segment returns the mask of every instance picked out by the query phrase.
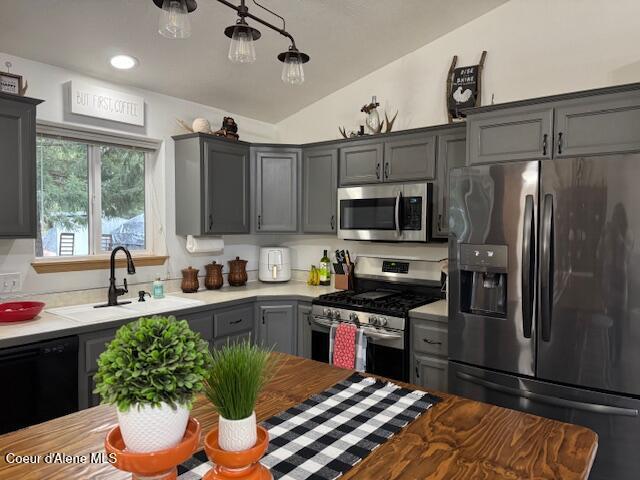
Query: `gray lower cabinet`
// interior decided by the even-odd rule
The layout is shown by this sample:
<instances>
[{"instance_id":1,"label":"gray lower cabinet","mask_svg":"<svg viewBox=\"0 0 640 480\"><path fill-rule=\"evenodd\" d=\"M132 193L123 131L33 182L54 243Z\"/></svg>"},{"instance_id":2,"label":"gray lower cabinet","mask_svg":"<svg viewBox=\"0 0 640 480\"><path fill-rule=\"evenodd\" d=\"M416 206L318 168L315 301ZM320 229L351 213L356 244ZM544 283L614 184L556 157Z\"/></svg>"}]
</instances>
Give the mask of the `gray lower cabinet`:
<instances>
[{"instance_id":1,"label":"gray lower cabinet","mask_svg":"<svg viewBox=\"0 0 640 480\"><path fill-rule=\"evenodd\" d=\"M410 332L411 344L410 349L411 353L410 362L411 382L426 389L447 392L448 340L448 325L445 318L437 321L424 319L410 318L411 328Z\"/></svg>"},{"instance_id":2,"label":"gray lower cabinet","mask_svg":"<svg viewBox=\"0 0 640 480\"><path fill-rule=\"evenodd\" d=\"M311 359L311 339L312 335L311 330L311 320L312 306L308 303L299 303L297 313L298 322L297 347L297 355L301 357Z\"/></svg>"},{"instance_id":3,"label":"gray lower cabinet","mask_svg":"<svg viewBox=\"0 0 640 480\"><path fill-rule=\"evenodd\" d=\"M482 113L476 115L472 114L467 117L467 126L468 164L479 164L510 161L537 160L548 159L552 157L552 148L553 108L548 105L534 105L527 107L513 108Z\"/></svg>"},{"instance_id":4,"label":"gray lower cabinet","mask_svg":"<svg viewBox=\"0 0 640 480\"><path fill-rule=\"evenodd\" d=\"M466 132L463 130L450 133L442 134L438 136L437 169L436 167L437 178L433 188L433 200L434 204L433 221L433 236L437 238L447 238L448 234L448 226L449 172L452 168L463 167L466 163Z\"/></svg>"},{"instance_id":5,"label":"gray lower cabinet","mask_svg":"<svg viewBox=\"0 0 640 480\"><path fill-rule=\"evenodd\" d=\"M245 143L238 143L205 134L193 134L174 137L175 143L175 186L176 234L201 236L206 235L233 234L249 233L250 229L250 191L249 146Z\"/></svg>"},{"instance_id":6,"label":"gray lower cabinet","mask_svg":"<svg viewBox=\"0 0 640 480\"><path fill-rule=\"evenodd\" d=\"M260 304L257 305L259 328L259 342L267 348L272 348L276 351L296 355L297 353L297 336L296 313L296 305L289 303L279 303Z\"/></svg>"},{"instance_id":7,"label":"gray lower cabinet","mask_svg":"<svg viewBox=\"0 0 640 480\"><path fill-rule=\"evenodd\" d=\"M42 101L26 97L0 93L0 173L0 206L0 238L36 238L37 221L36 206L36 106Z\"/></svg>"},{"instance_id":8,"label":"gray lower cabinet","mask_svg":"<svg viewBox=\"0 0 640 480\"><path fill-rule=\"evenodd\" d=\"M429 390L437 390L446 393L448 384L447 378L448 374L448 362L446 358L433 357L417 354L413 354L411 359L412 365L412 383Z\"/></svg>"},{"instance_id":9,"label":"gray lower cabinet","mask_svg":"<svg viewBox=\"0 0 640 480\"><path fill-rule=\"evenodd\" d=\"M313 148L303 150L303 181L302 196L303 200L302 223L302 230L306 233L335 233L337 228L336 224L338 168L338 150L335 146L330 148Z\"/></svg>"},{"instance_id":10,"label":"gray lower cabinet","mask_svg":"<svg viewBox=\"0 0 640 480\"><path fill-rule=\"evenodd\" d=\"M382 182L383 178L382 174L384 151L384 146L382 141L370 141L354 142L340 148L340 157L339 166L340 170L339 179L340 185L361 184Z\"/></svg>"},{"instance_id":11,"label":"gray lower cabinet","mask_svg":"<svg viewBox=\"0 0 640 480\"><path fill-rule=\"evenodd\" d=\"M384 148L384 164L383 173L384 181L398 181L431 180L435 179L436 169L436 136L428 133L419 133L421 134L404 135L393 140L385 141Z\"/></svg>"},{"instance_id":12,"label":"gray lower cabinet","mask_svg":"<svg viewBox=\"0 0 640 480\"><path fill-rule=\"evenodd\" d=\"M555 131L554 158L609 153L619 153L640 151L640 92L625 92L577 99L562 102L557 104L555 110Z\"/></svg>"},{"instance_id":13,"label":"gray lower cabinet","mask_svg":"<svg viewBox=\"0 0 640 480\"><path fill-rule=\"evenodd\" d=\"M277 149L255 149L256 174L255 199L255 212L256 216L255 223L257 232L294 232L298 230L299 162L299 150Z\"/></svg>"},{"instance_id":14,"label":"gray lower cabinet","mask_svg":"<svg viewBox=\"0 0 640 480\"><path fill-rule=\"evenodd\" d=\"M107 343L111 341L115 336L116 329L114 328L86 334L79 335L79 351L78 358L79 362L78 389L79 409L84 409L101 404L99 395L93 393L95 386L93 378L97 370L97 361L101 353L105 352Z\"/></svg>"},{"instance_id":15,"label":"gray lower cabinet","mask_svg":"<svg viewBox=\"0 0 640 480\"><path fill-rule=\"evenodd\" d=\"M203 339L210 343L213 341L214 335L214 316L213 311L209 310L188 314L173 313L178 320L186 320L190 328L195 332L200 333Z\"/></svg>"}]
</instances>

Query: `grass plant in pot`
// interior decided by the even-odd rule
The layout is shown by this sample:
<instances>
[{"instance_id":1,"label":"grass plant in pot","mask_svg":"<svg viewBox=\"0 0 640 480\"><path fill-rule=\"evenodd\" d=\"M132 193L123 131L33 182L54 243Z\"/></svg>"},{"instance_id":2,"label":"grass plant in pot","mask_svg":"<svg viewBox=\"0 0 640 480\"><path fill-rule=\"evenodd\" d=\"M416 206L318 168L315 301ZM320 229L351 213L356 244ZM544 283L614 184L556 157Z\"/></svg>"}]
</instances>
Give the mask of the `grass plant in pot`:
<instances>
[{"instance_id":1,"label":"grass plant in pot","mask_svg":"<svg viewBox=\"0 0 640 480\"><path fill-rule=\"evenodd\" d=\"M203 390L205 377L211 362L211 355L206 341L190 329L186 321L177 321L174 317L155 316L148 318L141 318L118 329L115 337L98 359L98 370L94 378L96 385L95 393L101 394L102 403L116 405L120 429L127 449L134 452L153 452L173 447L181 441L185 432L194 395Z\"/></svg>"},{"instance_id":2,"label":"grass plant in pot","mask_svg":"<svg viewBox=\"0 0 640 480\"><path fill-rule=\"evenodd\" d=\"M233 452L238 452L250 449L257 443L257 432L255 406L259 393L276 372L278 360L269 350L256 346L246 341L237 344L227 345L213 352L213 361L205 382L205 394L219 413L218 442L221 449Z\"/></svg>"}]
</instances>

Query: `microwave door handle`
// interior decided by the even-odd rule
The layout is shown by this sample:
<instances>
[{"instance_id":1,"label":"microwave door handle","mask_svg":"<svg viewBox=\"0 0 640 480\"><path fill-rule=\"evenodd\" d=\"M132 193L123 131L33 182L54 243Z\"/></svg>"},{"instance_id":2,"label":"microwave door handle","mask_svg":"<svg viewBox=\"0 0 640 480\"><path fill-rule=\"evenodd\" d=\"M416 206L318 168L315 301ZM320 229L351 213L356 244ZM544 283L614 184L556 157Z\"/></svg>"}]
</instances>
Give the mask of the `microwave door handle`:
<instances>
[{"instance_id":1,"label":"microwave door handle","mask_svg":"<svg viewBox=\"0 0 640 480\"><path fill-rule=\"evenodd\" d=\"M394 215L395 213L395 221L396 233L399 237L401 235L400 214L400 204L402 196L402 192L398 192L396 197L395 208Z\"/></svg>"}]
</instances>

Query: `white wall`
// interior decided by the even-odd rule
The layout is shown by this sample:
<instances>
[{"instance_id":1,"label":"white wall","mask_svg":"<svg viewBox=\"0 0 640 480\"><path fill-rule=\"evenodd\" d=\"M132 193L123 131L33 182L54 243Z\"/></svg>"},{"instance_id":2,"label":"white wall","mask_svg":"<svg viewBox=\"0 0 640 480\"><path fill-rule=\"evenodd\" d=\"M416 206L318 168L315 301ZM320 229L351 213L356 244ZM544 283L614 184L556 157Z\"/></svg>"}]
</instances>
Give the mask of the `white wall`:
<instances>
[{"instance_id":1,"label":"white wall","mask_svg":"<svg viewBox=\"0 0 640 480\"><path fill-rule=\"evenodd\" d=\"M447 122L444 98L446 77L453 55L458 54L458 66L477 64L483 49L488 51L483 78L482 104L489 104L493 93L497 103L579 90L640 81L640 29L637 22L640 17L640 0L512 0L486 14L339 90L277 124L279 139L284 142L307 142L339 138L338 125L354 130L364 121L360 109L374 94L391 116L398 108L399 114L394 130L441 124Z\"/></svg>"},{"instance_id":2,"label":"white wall","mask_svg":"<svg viewBox=\"0 0 640 480\"><path fill-rule=\"evenodd\" d=\"M272 124L238 116L228 112L152 92L130 88L126 86L109 84L95 79L89 79L106 87L143 96L146 103L146 127L136 127L69 114L67 110L63 85L71 80L87 79L87 77L61 68L0 53L0 59L12 61L12 71L23 75L29 84L27 95L45 100L38 108L37 115L38 119L57 122L76 123L93 128L143 135L164 141L156 160L154 171L154 194L160 214L157 222L162 237L166 239L166 250L170 258L166 265L159 267L140 267L129 283L152 281L157 276L175 278L180 276L180 270L191 264L199 269L214 257L203 255L188 255L184 248L185 239L175 236L174 145L171 136L183 132L176 124L176 117L188 121L196 117L205 117L215 126L221 125L223 115L232 115L239 126L239 132L243 140L272 142L276 137L275 128ZM0 272L21 272L24 293L50 292L94 288L108 285L108 271L102 270L53 274L37 274L30 265L34 257L34 240L0 240ZM218 257L218 261L233 258L237 255L250 260L252 265L257 265L257 251L255 239L249 236L230 236L225 239L226 245L224 254Z\"/></svg>"}]
</instances>

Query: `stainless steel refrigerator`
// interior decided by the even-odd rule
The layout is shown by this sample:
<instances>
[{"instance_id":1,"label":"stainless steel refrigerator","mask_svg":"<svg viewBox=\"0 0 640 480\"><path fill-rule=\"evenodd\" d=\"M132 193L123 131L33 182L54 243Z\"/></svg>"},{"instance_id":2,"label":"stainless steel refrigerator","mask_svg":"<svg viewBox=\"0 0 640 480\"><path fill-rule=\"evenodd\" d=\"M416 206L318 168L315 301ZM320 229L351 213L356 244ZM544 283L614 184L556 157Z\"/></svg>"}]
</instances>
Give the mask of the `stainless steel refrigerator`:
<instances>
[{"instance_id":1,"label":"stainless steel refrigerator","mask_svg":"<svg viewBox=\"0 0 640 480\"><path fill-rule=\"evenodd\" d=\"M590 479L640 479L640 217L640 153L593 157L473 166L452 170L450 183L449 240L450 268L449 331L449 387L451 392L470 398L592 428L599 436L598 451Z\"/></svg>"}]
</instances>

